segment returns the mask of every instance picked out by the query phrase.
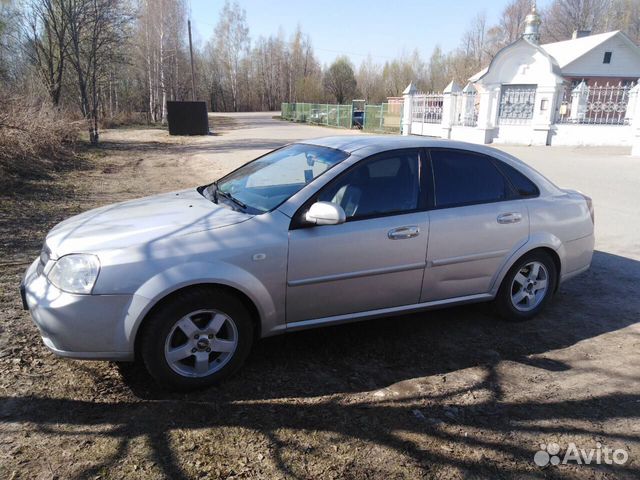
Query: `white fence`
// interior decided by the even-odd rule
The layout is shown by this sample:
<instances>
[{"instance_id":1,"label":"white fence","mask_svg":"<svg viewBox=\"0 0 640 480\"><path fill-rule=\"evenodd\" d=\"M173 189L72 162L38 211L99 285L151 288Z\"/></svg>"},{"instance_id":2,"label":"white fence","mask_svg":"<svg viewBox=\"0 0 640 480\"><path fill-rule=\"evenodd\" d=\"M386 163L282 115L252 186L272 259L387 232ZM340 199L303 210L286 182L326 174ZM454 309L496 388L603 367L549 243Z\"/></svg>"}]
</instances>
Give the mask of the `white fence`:
<instances>
[{"instance_id":1,"label":"white fence","mask_svg":"<svg viewBox=\"0 0 640 480\"><path fill-rule=\"evenodd\" d=\"M453 110L452 125L455 126L460 126L473 127L477 126L479 106L479 103L477 93L474 88L469 90L458 92L452 92L452 101L454 112Z\"/></svg>"},{"instance_id":2,"label":"white fence","mask_svg":"<svg viewBox=\"0 0 640 480\"><path fill-rule=\"evenodd\" d=\"M629 99L629 93L634 85L609 85L609 83L602 85L595 84L588 87L583 81L574 88L565 88L561 104L558 112L557 123L608 125L622 125L629 124L629 118L627 114Z\"/></svg>"},{"instance_id":3,"label":"white fence","mask_svg":"<svg viewBox=\"0 0 640 480\"><path fill-rule=\"evenodd\" d=\"M414 96L412 102L412 122L434 124L441 124L443 117L443 110L445 94L441 92L437 93L419 93ZM478 104L476 100L477 94L475 90L459 91L450 93L453 110L452 115L452 124L456 126L476 126L478 117Z\"/></svg>"},{"instance_id":4,"label":"white fence","mask_svg":"<svg viewBox=\"0 0 640 480\"><path fill-rule=\"evenodd\" d=\"M442 122L443 93L420 93L413 96L412 107L412 120L416 122L435 124L438 124Z\"/></svg>"},{"instance_id":5,"label":"white fence","mask_svg":"<svg viewBox=\"0 0 640 480\"><path fill-rule=\"evenodd\" d=\"M541 88L536 85L499 85L491 90L477 91L471 82L463 90L452 81L443 92L419 93L410 85L405 92L404 104L411 107L403 109L402 134L413 134L465 140L478 143L505 143L547 145L631 145L637 142L640 153L640 86L632 84L618 84L588 85L582 82L575 87L560 85L555 89Z\"/></svg>"}]
</instances>

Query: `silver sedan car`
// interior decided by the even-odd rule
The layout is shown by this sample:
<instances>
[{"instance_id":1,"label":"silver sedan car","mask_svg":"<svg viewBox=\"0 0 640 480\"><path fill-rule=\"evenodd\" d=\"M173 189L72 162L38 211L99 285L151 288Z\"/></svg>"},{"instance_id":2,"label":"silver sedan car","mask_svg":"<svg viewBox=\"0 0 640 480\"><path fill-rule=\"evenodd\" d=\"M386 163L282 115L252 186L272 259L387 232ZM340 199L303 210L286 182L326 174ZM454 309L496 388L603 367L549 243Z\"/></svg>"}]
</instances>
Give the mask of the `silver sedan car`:
<instances>
[{"instance_id":1,"label":"silver sedan car","mask_svg":"<svg viewBox=\"0 0 640 480\"><path fill-rule=\"evenodd\" d=\"M591 199L575 191L561 189L518 159L489 147L426 138L378 136L339 136L294 143L275 150L243 166L214 183L202 187L129 201L92 210L59 223L47 236L40 256L28 269L21 287L25 308L29 309L47 347L60 357L120 361L142 360L151 375L164 387L184 390L211 385L240 368L256 339L295 330L471 302L493 301L498 315L509 320L529 319L542 311L561 282L589 268L594 244L594 217Z\"/></svg>"}]
</instances>

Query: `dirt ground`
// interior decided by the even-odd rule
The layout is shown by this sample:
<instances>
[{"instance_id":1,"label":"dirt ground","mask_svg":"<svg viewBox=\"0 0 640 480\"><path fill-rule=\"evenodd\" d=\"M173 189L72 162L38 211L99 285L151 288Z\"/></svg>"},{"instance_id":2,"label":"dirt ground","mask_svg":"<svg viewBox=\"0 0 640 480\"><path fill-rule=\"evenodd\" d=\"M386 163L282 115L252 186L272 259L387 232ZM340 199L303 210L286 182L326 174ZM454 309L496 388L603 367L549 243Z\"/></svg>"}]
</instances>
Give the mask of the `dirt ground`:
<instances>
[{"instance_id":1,"label":"dirt ground","mask_svg":"<svg viewBox=\"0 0 640 480\"><path fill-rule=\"evenodd\" d=\"M121 129L104 132L102 148L86 150L74 168L46 181L32 182L15 194L0 193L0 479L323 478L639 478L640 474L640 244L637 196L640 185L640 160L629 158L625 150L509 148L563 186L573 185L592 193L595 201L598 241L591 271L563 285L548 310L534 321L514 324L498 321L486 306L468 306L291 334L260 341L239 375L218 387L192 394L172 394L159 390L139 368L121 370L111 363L59 360L47 351L19 300L18 285L25 267L38 253L47 230L69 215L115 201L207 183L260 153L294 139L348 132L280 122L265 114L213 117L215 135L201 138L172 138L162 129ZM559 444L561 456L572 442L581 449L621 449L629 456L625 465L535 465L533 458L542 445Z\"/></svg>"}]
</instances>

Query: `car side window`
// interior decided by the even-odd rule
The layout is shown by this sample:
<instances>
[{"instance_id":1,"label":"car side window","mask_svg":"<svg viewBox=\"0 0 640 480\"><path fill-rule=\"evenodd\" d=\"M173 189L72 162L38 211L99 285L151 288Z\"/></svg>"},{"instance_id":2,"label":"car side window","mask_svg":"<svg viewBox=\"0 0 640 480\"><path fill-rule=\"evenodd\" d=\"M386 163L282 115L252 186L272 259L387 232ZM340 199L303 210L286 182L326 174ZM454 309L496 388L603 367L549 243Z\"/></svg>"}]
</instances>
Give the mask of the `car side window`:
<instances>
[{"instance_id":1,"label":"car side window","mask_svg":"<svg viewBox=\"0 0 640 480\"><path fill-rule=\"evenodd\" d=\"M436 208L442 208L481 203L489 203L508 199L511 195L510 187L506 179L488 157L470 152L443 149L430 151L434 186L434 203Z\"/></svg>"},{"instance_id":2,"label":"car side window","mask_svg":"<svg viewBox=\"0 0 640 480\"><path fill-rule=\"evenodd\" d=\"M535 197L539 195L539 190L537 186L523 174L511 166L505 163L497 160L499 169L506 175L520 197Z\"/></svg>"},{"instance_id":3,"label":"car side window","mask_svg":"<svg viewBox=\"0 0 640 480\"><path fill-rule=\"evenodd\" d=\"M345 210L347 220L386 214L409 212L417 209L420 195L419 176L419 156L417 151L406 151L389 152L370 160L364 160L338 178L320 193L316 201L326 201L338 204Z\"/></svg>"}]
</instances>

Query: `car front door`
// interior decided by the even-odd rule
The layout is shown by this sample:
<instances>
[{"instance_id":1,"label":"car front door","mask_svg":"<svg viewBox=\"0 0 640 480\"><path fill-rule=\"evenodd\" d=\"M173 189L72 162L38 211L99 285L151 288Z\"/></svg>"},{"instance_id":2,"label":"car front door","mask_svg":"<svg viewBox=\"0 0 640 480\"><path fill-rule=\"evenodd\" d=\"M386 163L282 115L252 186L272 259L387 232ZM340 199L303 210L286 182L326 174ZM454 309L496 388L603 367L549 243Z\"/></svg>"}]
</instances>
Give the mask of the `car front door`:
<instances>
[{"instance_id":1,"label":"car front door","mask_svg":"<svg viewBox=\"0 0 640 480\"><path fill-rule=\"evenodd\" d=\"M463 150L445 149L430 149L430 173L434 192L431 200L429 245L421 301L425 302L486 293L490 291L494 279L499 269L516 250L527 242L529 233L529 217L526 202L519 198L517 192L499 167L500 162L490 157Z\"/></svg>"},{"instance_id":2,"label":"car front door","mask_svg":"<svg viewBox=\"0 0 640 480\"><path fill-rule=\"evenodd\" d=\"M426 258L428 231L428 214L425 210L427 197L421 191L420 173L423 169L419 150L405 149L381 154L362 160L341 174L305 203L295 216L289 234L289 248L286 307L288 324L303 321L418 303ZM339 204L346 212L346 223L334 225L305 225L301 219L314 201L327 201Z\"/></svg>"}]
</instances>

